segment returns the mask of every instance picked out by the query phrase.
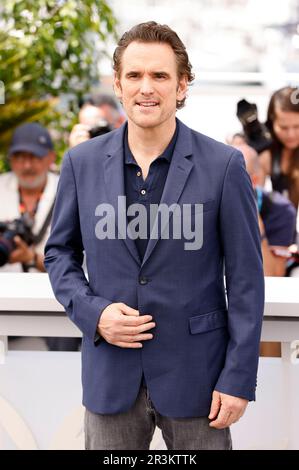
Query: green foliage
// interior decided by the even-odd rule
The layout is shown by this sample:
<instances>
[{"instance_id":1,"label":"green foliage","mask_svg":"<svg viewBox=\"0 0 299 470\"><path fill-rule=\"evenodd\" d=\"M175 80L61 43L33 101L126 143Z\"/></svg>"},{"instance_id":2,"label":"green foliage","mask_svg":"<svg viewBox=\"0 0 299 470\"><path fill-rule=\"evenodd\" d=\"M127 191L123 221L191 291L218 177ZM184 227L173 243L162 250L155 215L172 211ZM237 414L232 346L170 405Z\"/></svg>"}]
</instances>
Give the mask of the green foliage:
<instances>
[{"instance_id":1,"label":"green foliage","mask_svg":"<svg viewBox=\"0 0 299 470\"><path fill-rule=\"evenodd\" d=\"M0 79L5 85L5 104L0 104L0 172L5 166L3 160L13 129L23 122L38 121L55 129L58 139L62 139L65 133L74 122L76 109L72 109L71 104L66 102L66 96L71 97L74 103L83 94L89 91L99 79L98 61L101 56L105 54L106 40L110 38L116 38L116 21L112 11L105 0L6 0L0 7ZM66 145L60 140L59 153L63 152ZM61 95L63 99L63 108L61 104Z\"/></svg>"}]
</instances>

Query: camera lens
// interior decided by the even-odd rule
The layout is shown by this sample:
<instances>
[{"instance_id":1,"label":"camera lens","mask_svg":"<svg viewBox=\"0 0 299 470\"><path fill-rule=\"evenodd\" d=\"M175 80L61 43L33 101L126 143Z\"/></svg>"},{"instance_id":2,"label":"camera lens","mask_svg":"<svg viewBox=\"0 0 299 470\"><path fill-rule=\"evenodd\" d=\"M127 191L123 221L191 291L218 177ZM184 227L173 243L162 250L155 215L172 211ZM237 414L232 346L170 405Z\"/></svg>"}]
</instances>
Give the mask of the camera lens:
<instances>
[{"instance_id":1,"label":"camera lens","mask_svg":"<svg viewBox=\"0 0 299 470\"><path fill-rule=\"evenodd\" d=\"M4 266L7 262L9 258L10 253L13 249L12 244L11 242L2 238L1 240L0 238L0 267Z\"/></svg>"},{"instance_id":2,"label":"camera lens","mask_svg":"<svg viewBox=\"0 0 299 470\"><path fill-rule=\"evenodd\" d=\"M14 249L15 245L13 241L15 234L14 232L8 230L8 231L4 232L0 238L0 267L4 266L8 261L10 254Z\"/></svg>"}]
</instances>

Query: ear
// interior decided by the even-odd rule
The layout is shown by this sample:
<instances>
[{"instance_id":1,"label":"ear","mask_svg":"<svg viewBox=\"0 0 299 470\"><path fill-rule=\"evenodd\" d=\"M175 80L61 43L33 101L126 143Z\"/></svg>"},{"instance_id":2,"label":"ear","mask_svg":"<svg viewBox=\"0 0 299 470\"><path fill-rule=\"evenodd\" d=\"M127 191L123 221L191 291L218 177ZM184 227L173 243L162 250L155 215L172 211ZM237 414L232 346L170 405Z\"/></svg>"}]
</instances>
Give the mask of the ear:
<instances>
[{"instance_id":1,"label":"ear","mask_svg":"<svg viewBox=\"0 0 299 470\"><path fill-rule=\"evenodd\" d=\"M116 96L120 101L122 97L122 92L120 80L121 79L117 76L116 72L114 72L113 85L114 92Z\"/></svg>"},{"instance_id":2,"label":"ear","mask_svg":"<svg viewBox=\"0 0 299 470\"><path fill-rule=\"evenodd\" d=\"M45 158L45 160L47 164L47 166L51 167L50 166L54 163L55 163L56 157L56 153L53 151L49 151L49 152Z\"/></svg>"},{"instance_id":3,"label":"ear","mask_svg":"<svg viewBox=\"0 0 299 470\"><path fill-rule=\"evenodd\" d=\"M183 100L186 96L187 91L188 87L188 83L186 75L185 75L181 77L178 83L177 94L177 100L179 101Z\"/></svg>"},{"instance_id":4,"label":"ear","mask_svg":"<svg viewBox=\"0 0 299 470\"><path fill-rule=\"evenodd\" d=\"M251 179L253 187L255 187L259 185L259 178L258 174L254 173L256 174L251 175Z\"/></svg>"}]
</instances>

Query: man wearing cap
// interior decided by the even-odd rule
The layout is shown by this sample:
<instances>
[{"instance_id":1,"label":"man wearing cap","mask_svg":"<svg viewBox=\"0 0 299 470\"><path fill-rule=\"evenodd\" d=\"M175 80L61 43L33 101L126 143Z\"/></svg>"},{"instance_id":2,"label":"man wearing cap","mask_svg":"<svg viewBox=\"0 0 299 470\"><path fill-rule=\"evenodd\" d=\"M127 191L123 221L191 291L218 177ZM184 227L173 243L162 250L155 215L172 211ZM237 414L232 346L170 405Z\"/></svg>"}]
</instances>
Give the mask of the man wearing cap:
<instances>
[{"instance_id":1,"label":"man wearing cap","mask_svg":"<svg viewBox=\"0 0 299 470\"><path fill-rule=\"evenodd\" d=\"M11 171L0 176L0 222L8 222L25 215L32 224L32 232L36 242L29 246L19 235L14 238L15 249L10 252L8 262L0 270L8 272L44 271L44 260L43 249L49 234L50 219L58 181L58 176L48 171L50 167L54 162L55 156L52 140L48 131L37 123L26 123L15 130L8 154Z\"/></svg>"}]
</instances>

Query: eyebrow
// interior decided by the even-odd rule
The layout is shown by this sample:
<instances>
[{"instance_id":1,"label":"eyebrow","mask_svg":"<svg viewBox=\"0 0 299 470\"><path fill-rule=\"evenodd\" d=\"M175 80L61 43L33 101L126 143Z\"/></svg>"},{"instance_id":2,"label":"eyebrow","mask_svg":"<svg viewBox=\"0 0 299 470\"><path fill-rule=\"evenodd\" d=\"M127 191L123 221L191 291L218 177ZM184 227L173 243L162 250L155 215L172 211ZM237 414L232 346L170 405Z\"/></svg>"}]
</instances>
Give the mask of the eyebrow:
<instances>
[{"instance_id":1,"label":"eyebrow","mask_svg":"<svg viewBox=\"0 0 299 470\"><path fill-rule=\"evenodd\" d=\"M162 71L157 70L159 71L153 71L149 73L152 75L166 75L164 76L168 77L170 76L168 72L161 70ZM131 70L127 72L126 72L125 76L128 76L132 74L140 75L141 73L140 71L136 70Z\"/></svg>"}]
</instances>

